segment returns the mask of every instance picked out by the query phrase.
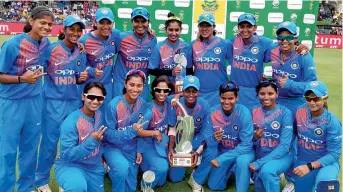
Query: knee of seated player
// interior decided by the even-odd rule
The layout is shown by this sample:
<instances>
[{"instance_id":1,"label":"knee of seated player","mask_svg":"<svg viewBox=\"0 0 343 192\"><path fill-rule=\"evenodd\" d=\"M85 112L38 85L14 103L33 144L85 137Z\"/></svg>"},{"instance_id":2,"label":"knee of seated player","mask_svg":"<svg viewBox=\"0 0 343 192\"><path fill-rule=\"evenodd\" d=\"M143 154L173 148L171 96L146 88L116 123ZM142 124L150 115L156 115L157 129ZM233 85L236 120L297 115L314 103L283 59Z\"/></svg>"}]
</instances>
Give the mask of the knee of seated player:
<instances>
[{"instance_id":1,"label":"knee of seated player","mask_svg":"<svg viewBox=\"0 0 343 192\"><path fill-rule=\"evenodd\" d=\"M241 155L237 157L236 162L236 166L240 168L245 168L249 167L249 164L252 163L253 159L252 159L250 154L243 154L245 155Z\"/></svg>"},{"instance_id":2,"label":"knee of seated player","mask_svg":"<svg viewBox=\"0 0 343 192\"><path fill-rule=\"evenodd\" d=\"M87 183L85 179L86 178L75 177L71 177L62 187L65 192L86 192L87 190Z\"/></svg>"}]
</instances>

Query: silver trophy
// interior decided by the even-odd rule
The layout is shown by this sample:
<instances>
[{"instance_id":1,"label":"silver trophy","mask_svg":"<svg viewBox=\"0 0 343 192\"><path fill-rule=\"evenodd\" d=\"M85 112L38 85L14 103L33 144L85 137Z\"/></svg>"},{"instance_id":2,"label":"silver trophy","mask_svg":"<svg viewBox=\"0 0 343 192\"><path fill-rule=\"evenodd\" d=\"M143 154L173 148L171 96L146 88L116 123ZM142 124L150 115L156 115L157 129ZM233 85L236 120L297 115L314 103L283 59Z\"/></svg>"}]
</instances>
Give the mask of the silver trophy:
<instances>
[{"instance_id":1,"label":"silver trophy","mask_svg":"<svg viewBox=\"0 0 343 192\"><path fill-rule=\"evenodd\" d=\"M184 117L178 116L177 119L178 122L176 132L176 144L175 151L176 153L172 155L171 160L172 158L172 166L175 167L191 167L193 162L192 161L192 155L191 153L193 149L191 142L193 140L194 132L194 122L193 117L189 115L181 103L177 100L176 102L182 110L184 114Z\"/></svg>"},{"instance_id":2,"label":"silver trophy","mask_svg":"<svg viewBox=\"0 0 343 192\"><path fill-rule=\"evenodd\" d=\"M142 182L141 187L143 192L154 192L154 190L152 188L152 184L155 179L155 173L153 171L149 170L145 172L144 171L142 178Z\"/></svg>"}]
</instances>

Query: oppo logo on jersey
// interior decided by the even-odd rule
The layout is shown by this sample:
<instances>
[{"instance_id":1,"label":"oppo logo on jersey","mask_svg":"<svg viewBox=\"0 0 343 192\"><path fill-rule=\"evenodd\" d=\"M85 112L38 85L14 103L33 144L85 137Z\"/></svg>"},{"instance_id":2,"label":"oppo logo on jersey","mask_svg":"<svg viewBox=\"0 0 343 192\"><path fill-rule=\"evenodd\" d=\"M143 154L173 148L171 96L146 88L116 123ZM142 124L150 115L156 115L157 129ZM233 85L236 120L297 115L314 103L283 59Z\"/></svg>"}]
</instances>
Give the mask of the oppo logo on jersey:
<instances>
[{"instance_id":1,"label":"oppo logo on jersey","mask_svg":"<svg viewBox=\"0 0 343 192\"><path fill-rule=\"evenodd\" d=\"M73 70L66 69L62 70L55 70L55 74L59 76L55 76L55 84L58 85L65 85L76 84L76 79L74 74L77 73Z\"/></svg>"},{"instance_id":2,"label":"oppo logo on jersey","mask_svg":"<svg viewBox=\"0 0 343 192\"><path fill-rule=\"evenodd\" d=\"M40 68L40 67L43 68L43 66L41 65L30 65L32 66L28 66L26 69L27 71L31 70L29 71L34 71Z\"/></svg>"},{"instance_id":3,"label":"oppo logo on jersey","mask_svg":"<svg viewBox=\"0 0 343 192\"><path fill-rule=\"evenodd\" d=\"M172 69L176 67L178 65L174 64L170 64L168 65L164 65L163 68L166 69Z\"/></svg>"},{"instance_id":4,"label":"oppo logo on jersey","mask_svg":"<svg viewBox=\"0 0 343 192\"><path fill-rule=\"evenodd\" d=\"M298 138L299 136L298 143L299 144L303 147L310 150L316 150L324 148L323 143L325 143L321 140L313 140L313 139L303 135L299 133L298 134Z\"/></svg>"},{"instance_id":5,"label":"oppo logo on jersey","mask_svg":"<svg viewBox=\"0 0 343 192\"><path fill-rule=\"evenodd\" d=\"M148 62L150 58L151 57L127 57L126 67L128 68L135 69L147 68L148 66Z\"/></svg>"},{"instance_id":6,"label":"oppo logo on jersey","mask_svg":"<svg viewBox=\"0 0 343 192\"><path fill-rule=\"evenodd\" d=\"M277 147L279 143L277 139L281 136L278 134L265 131L264 133L264 137L260 140L261 147Z\"/></svg>"},{"instance_id":7,"label":"oppo logo on jersey","mask_svg":"<svg viewBox=\"0 0 343 192\"><path fill-rule=\"evenodd\" d=\"M132 125L125 127L118 127L117 130L120 131L125 131L127 129L132 128Z\"/></svg>"},{"instance_id":8,"label":"oppo logo on jersey","mask_svg":"<svg viewBox=\"0 0 343 192\"><path fill-rule=\"evenodd\" d=\"M236 55L234 55L233 63L233 67L238 69L250 71L256 71L256 66L257 65L253 64L258 62L258 59L250 59L252 58ZM250 64L248 64L245 62L250 62Z\"/></svg>"},{"instance_id":9,"label":"oppo logo on jersey","mask_svg":"<svg viewBox=\"0 0 343 192\"><path fill-rule=\"evenodd\" d=\"M236 137L231 136L233 135L224 135L223 133L222 138L224 139L235 140L239 139Z\"/></svg>"},{"instance_id":10,"label":"oppo logo on jersey","mask_svg":"<svg viewBox=\"0 0 343 192\"><path fill-rule=\"evenodd\" d=\"M127 57L127 60L137 62L137 61L140 62L149 61L149 58L151 57Z\"/></svg>"},{"instance_id":11,"label":"oppo logo on jersey","mask_svg":"<svg viewBox=\"0 0 343 192\"><path fill-rule=\"evenodd\" d=\"M200 57L202 58L197 58L196 61L196 65L197 69L208 70L219 70L219 67L218 62L222 61L219 59L221 58L204 57Z\"/></svg>"},{"instance_id":12,"label":"oppo logo on jersey","mask_svg":"<svg viewBox=\"0 0 343 192\"><path fill-rule=\"evenodd\" d=\"M252 58L254 59L251 58L238 55L234 55L234 59L238 61L249 62L257 63L258 61L258 59Z\"/></svg>"},{"instance_id":13,"label":"oppo logo on jersey","mask_svg":"<svg viewBox=\"0 0 343 192\"><path fill-rule=\"evenodd\" d=\"M115 53L112 53L108 54L102 57L98 58L95 59L96 62L103 61L105 61L114 57Z\"/></svg>"},{"instance_id":14,"label":"oppo logo on jersey","mask_svg":"<svg viewBox=\"0 0 343 192\"><path fill-rule=\"evenodd\" d=\"M226 148L234 149L239 142L238 138L231 135L222 135L223 140L221 140L221 144Z\"/></svg>"},{"instance_id":15,"label":"oppo logo on jersey","mask_svg":"<svg viewBox=\"0 0 343 192\"><path fill-rule=\"evenodd\" d=\"M160 127L153 129L155 130L159 130L157 131L163 132L167 129L167 125L165 125Z\"/></svg>"},{"instance_id":16,"label":"oppo logo on jersey","mask_svg":"<svg viewBox=\"0 0 343 192\"><path fill-rule=\"evenodd\" d=\"M274 73L280 76L284 73L285 75L289 77L295 79L293 78L297 78L297 75L293 74L291 74L287 72L277 69L274 69L273 67L273 73Z\"/></svg>"},{"instance_id":17,"label":"oppo logo on jersey","mask_svg":"<svg viewBox=\"0 0 343 192\"><path fill-rule=\"evenodd\" d=\"M216 62L217 63L221 61L220 58L206 57L200 57L202 58L197 58L196 61L199 62Z\"/></svg>"}]
</instances>

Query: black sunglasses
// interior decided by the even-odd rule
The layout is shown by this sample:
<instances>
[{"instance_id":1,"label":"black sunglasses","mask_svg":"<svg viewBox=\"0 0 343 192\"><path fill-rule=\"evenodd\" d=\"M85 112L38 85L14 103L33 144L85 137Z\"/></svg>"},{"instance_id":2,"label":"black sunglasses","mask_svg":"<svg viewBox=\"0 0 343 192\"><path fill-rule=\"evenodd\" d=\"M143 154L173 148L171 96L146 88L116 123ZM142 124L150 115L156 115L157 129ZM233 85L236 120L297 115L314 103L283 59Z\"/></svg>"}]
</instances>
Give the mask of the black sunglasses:
<instances>
[{"instance_id":1,"label":"black sunglasses","mask_svg":"<svg viewBox=\"0 0 343 192\"><path fill-rule=\"evenodd\" d=\"M268 84L268 85L272 84L277 85L276 82L276 80L274 79L263 79L259 81L259 84Z\"/></svg>"},{"instance_id":2,"label":"black sunglasses","mask_svg":"<svg viewBox=\"0 0 343 192\"><path fill-rule=\"evenodd\" d=\"M85 97L90 100L95 101L93 100L97 99L97 101L104 101L105 97L106 96L101 96L88 94L84 93Z\"/></svg>"},{"instance_id":3,"label":"black sunglasses","mask_svg":"<svg viewBox=\"0 0 343 192\"><path fill-rule=\"evenodd\" d=\"M224 83L220 85L220 89L224 90L225 91L237 91L238 93L239 89L239 88L235 83L231 82L226 82L228 83Z\"/></svg>"},{"instance_id":4,"label":"black sunglasses","mask_svg":"<svg viewBox=\"0 0 343 192\"><path fill-rule=\"evenodd\" d=\"M170 88L159 88L155 87L154 90L155 92L160 93L163 91L164 93L168 93L172 91L171 90Z\"/></svg>"}]
</instances>

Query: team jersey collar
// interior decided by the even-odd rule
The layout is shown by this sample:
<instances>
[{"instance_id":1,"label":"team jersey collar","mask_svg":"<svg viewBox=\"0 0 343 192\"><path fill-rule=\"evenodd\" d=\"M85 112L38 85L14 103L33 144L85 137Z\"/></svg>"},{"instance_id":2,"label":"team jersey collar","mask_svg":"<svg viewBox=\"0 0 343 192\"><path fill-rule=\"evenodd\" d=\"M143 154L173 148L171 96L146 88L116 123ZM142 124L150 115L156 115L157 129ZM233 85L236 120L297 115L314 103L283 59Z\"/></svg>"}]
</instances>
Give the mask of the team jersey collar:
<instances>
[{"instance_id":1,"label":"team jersey collar","mask_svg":"<svg viewBox=\"0 0 343 192\"><path fill-rule=\"evenodd\" d=\"M237 103L236 103L233 110L230 115L226 115L223 110L223 109L221 105L220 108L222 110L220 110L224 118L225 116L225 119L230 119L233 115L233 113L234 115L236 111L238 106L237 107Z\"/></svg>"},{"instance_id":2,"label":"team jersey collar","mask_svg":"<svg viewBox=\"0 0 343 192\"><path fill-rule=\"evenodd\" d=\"M61 40L60 43L63 48L67 51L69 52L67 53L71 53L73 51L68 47L67 47L65 43L64 44L63 40ZM77 45L74 46L74 51L78 49Z\"/></svg>"},{"instance_id":3,"label":"team jersey collar","mask_svg":"<svg viewBox=\"0 0 343 192\"><path fill-rule=\"evenodd\" d=\"M35 40L32 39L27 33L23 33L23 36L30 42L35 45L36 45L37 48L41 47L40 46L39 42ZM44 37L40 40L42 41Z\"/></svg>"},{"instance_id":4,"label":"team jersey collar","mask_svg":"<svg viewBox=\"0 0 343 192\"><path fill-rule=\"evenodd\" d=\"M313 118L312 118L310 109L307 107L309 121L317 121L321 119L322 119L328 115L328 112L326 108L325 107L323 112L320 116Z\"/></svg>"},{"instance_id":5,"label":"team jersey collar","mask_svg":"<svg viewBox=\"0 0 343 192\"><path fill-rule=\"evenodd\" d=\"M178 47L180 43L181 40L179 38L178 41L176 44L173 44L169 43L168 38L165 39L165 44L169 45L168 46L173 48L174 49Z\"/></svg>"},{"instance_id":6,"label":"team jersey collar","mask_svg":"<svg viewBox=\"0 0 343 192\"><path fill-rule=\"evenodd\" d=\"M276 104L276 105L273 109L269 110L263 108L263 105L261 105L261 107L262 111L266 114L269 113L267 114L272 113L279 108L279 104Z\"/></svg>"},{"instance_id":7,"label":"team jersey collar","mask_svg":"<svg viewBox=\"0 0 343 192\"><path fill-rule=\"evenodd\" d=\"M142 38L138 38L132 29L132 36L139 42L143 42L148 36L148 31L146 31L144 36Z\"/></svg>"},{"instance_id":8,"label":"team jersey collar","mask_svg":"<svg viewBox=\"0 0 343 192\"><path fill-rule=\"evenodd\" d=\"M137 102L140 100L140 96L135 100L137 101L133 104L132 108L131 106L126 100L124 96L125 95L121 95L122 99L123 102L131 113L133 112L136 107Z\"/></svg>"},{"instance_id":9,"label":"team jersey collar","mask_svg":"<svg viewBox=\"0 0 343 192\"><path fill-rule=\"evenodd\" d=\"M94 115L94 118L92 118L88 116L82 112L81 108L80 107L79 111L82 117L88 121L92 123L95 123L95 116L96 116L98 112L96 111Z\"/></svg>"},{"instance_id":10,"label":"team jersey collar","mask_svg":"<svg viewBox=\"0 0 343 192\"><path fill-rule=\"evenodd\" d=\"M205 44L210 44L211 43L219 37L216 36L211 37L209 40L203 40L201 41Z\"/></svg>"},{"instance_id":11,"label":"team jersey collar","mask_svg":"<svg viewBox=\"0 0 343 192\"><path fill-rule=\"evenodd\" d=\"M93 34L93 32L91 32L89 33L91 37L101 42L105 43L109 41L110 41L112 34L112 30L111 33L110 33L108 38L106 40L99 37Z\"/></svg>"}]
</instances>

